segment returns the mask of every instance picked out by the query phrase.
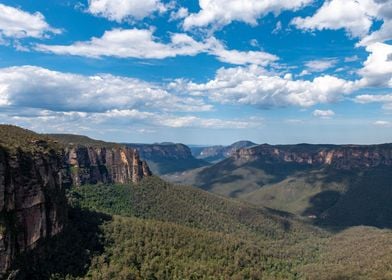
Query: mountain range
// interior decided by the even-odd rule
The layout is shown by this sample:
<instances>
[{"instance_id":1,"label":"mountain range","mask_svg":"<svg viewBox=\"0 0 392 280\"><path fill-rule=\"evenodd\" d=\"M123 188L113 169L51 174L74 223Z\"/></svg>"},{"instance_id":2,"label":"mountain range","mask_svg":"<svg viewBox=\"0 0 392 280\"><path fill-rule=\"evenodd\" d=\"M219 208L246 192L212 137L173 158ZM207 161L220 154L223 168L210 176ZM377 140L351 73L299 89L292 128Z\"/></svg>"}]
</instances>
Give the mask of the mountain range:
<instances>
[{"instance_id":1,"label":"mountain range","mask_svg":"<svg viewBox=\"0 0 392 280\"><path fill-rule=\"evenodd\" d=\"M257 145L235 150L230 157L213 164L168 174L164 178L175 178L177 184L166 182L151 172L147 158L163 158L174 165L177 160L189 159L189 148L180 144L158 144L150 145L109 143L75 135L42 135L18 127L0 125L0 274L5 279L286 279L389 279L392 275L391 186L392 144L366 146L350 145ZM195 187L184 185L181 181L191 182Z\"/></svg>"}]
</instances>

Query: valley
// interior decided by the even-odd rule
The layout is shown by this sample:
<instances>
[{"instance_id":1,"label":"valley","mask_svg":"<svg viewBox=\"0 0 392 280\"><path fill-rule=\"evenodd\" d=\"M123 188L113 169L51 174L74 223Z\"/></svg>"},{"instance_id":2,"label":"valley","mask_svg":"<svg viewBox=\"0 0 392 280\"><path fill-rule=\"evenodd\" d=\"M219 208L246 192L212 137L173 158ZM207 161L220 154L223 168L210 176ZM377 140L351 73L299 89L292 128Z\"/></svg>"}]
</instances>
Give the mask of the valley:
<instances>
[{"instance_id":1,"label":"valley","mask_svg":"<svg viewBox=\"0 0 392 280\"><path fill-rule=\"evenodd\" d=\"M263 146L236 149L231 156L214 164L187 166L181 171L166 174L160 178L149 168L149 159L161 157L175 165L183 159L192 159L186 146L177 144L144 145L108 143L76 135L43 135L12 126L0 126L1 135L0 190L4 205L1 215L2 237L2 275L12 279L291 279L390 279L392 275L391 184L390 146ZM23 249L20 236L35 236ZM166 150L159 145L167 145Z\"/></svg>"}]
</instances>

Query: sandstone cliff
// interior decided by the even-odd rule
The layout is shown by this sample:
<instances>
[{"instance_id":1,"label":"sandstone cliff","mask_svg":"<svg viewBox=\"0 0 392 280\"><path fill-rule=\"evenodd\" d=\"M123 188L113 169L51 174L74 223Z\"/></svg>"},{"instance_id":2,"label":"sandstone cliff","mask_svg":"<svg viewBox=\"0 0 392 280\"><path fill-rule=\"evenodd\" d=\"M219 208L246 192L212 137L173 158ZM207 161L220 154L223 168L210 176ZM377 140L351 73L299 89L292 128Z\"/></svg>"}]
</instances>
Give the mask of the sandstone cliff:
<instances>
[{"instance_id":1,"label":"sandstone cliff","mask_svg":"<svg viewBox=\"0 0 392 280\"><path fill-rule=\"evenodd\" d=\"M104 148L106 147L91 147L79 146L77 147L68 147L65 149L67 162L70 166L70 171L73 185L77 185L103 183L128 183L132 182L137 183L143 178L151 175L150 169L145 161L141 161L137 152L133 149L122 147Z\"/></svg>"},{"instance_id":2,"label":"sandstone cliff","mask_svg":"<svg viewBox=\"0 0 392 280\"><path fill-rule=\"evenodd\" d=\"M330 166L334 168L347 170L357 168L368 168L383 165L392 166L392 144L374 145L310 145L306 144L294 145L272 145L264 144L261 145L237 151L234 155L234 159L240 162L246 162L258 160L262 160L267 163L293 163L311 165L321 165Z\"/></svg>"},{"instance_id":3,"label":"sandstone cliff","mask_svg":"<svg viewBox=\"0 0 392 280\"><path fill-rule=\"evenodd\" d=\"M67 219L67 209L64 188L62 181L65 171L61 151L57 149L50 143L43 140L38 140L37 135L18 128L6 126L0 126L0 244L0 278L12 265L14 260L20 253L33 248L41 241L62 231Z\"/></svg>"},{"instance_id":4,"label":"sandstone cliff","mask_svg":"<svg viewBox=\"0 0 392 280\"><path fill-rule=\"evenodd\" d=\"M63 134L50 134L48 136L62 144L65 148L65 161L69 166L70 176L72 184L77 186L85 184L108 183L119 183L121 184L134 182L135 183L139 182L142 178L153 175L147 163L141 159L137 150L115 143L106 142L79 135Z\"/></svg>"},{"instance_id":5,"label":"sandstone cliff","mask_svg":"<svg viewBox=\"0 0 392 280\"><path fill-rule=\"evenodd\" d=\"M193 169L207 165L209 164L203 160L197 159L193 156L189 147L183 144L169 143L161 143L159 144L126 144L127 147L137 150L141 158L145 159L150 167L154 174L162 175L171 173L182 172L188 170Z\"/></svg>"},{"instance_id":6,"label":"sandstone cliff","mask_svg":"<svg viewBox=\"0 0 392 280\"><path fill-rule=\"evenodd\" d=\"M102 183L123 183L138 182L144 177L151 175L148 165L140 159L136 150L109 143L99 141L100 145L85 142L84 145L68 143L13 126L0 125L0 280L13 266L14 260L22 253L36 247L48 237L54 236L62 231L67 221L67 203L65 195L65 188L74 185Z\"/></svg>"}]
</instances>

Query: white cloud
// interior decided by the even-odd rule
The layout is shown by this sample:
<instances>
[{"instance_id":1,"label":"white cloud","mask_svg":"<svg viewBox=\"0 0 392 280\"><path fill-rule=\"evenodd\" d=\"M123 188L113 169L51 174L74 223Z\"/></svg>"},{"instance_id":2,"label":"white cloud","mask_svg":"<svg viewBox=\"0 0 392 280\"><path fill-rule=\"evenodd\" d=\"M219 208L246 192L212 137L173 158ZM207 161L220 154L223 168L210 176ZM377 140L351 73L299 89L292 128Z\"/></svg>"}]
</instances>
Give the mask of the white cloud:
<instances>
[{"instance_id":1,"label":"white cloud","mask_svg":"<svg viewBox=\"0 0 392 280\"><path fill-rule=\"evenodd\" d=\"M171 34L171 39L169 43L160 42L157 38L153 36L153 31L146 29L115 29L105 32L102 37L98 38L93 37L90 41L84 42L77 42L71 45L48 45L40 44L36 45L35 49L43 52L49 52L57 54L74 55L96 58L107 56L126 58L153 59L161 59L178 56L193 56L202 53L206 53L216 56L218 60L228 63L240 65L251 64L266 65L279 59L277 56L261 51L247 51L227 50L223 44L212 36L203 42L198 42L188 35L176 33Z\"/></svg>"},{"instance_id":2,"label":"white cloud","mask_svg":"<svg viewBox=\"0 0 392 280\"><path fill-rule=\"evenodd\" d=\"M183 93L179 95L168 92L169 86L157 85L136 79L105 74L89 76L59 72L32 66L0 68L0 117L3 122L11 123L34 128L44 127L48 129L70 131L74 126L76 130L91 130L98 127L104 129L134 126L144 127L193 128L229 129L242 129L261 126L262 120L256 118L234 119L205 118L194 114L197 112L211 111L213 106L204 102L202 98L193 97Z\"/></svg>"},{"instance_id":3,"label":"white cloud","mask_svg":"<svg viewBox=\"0 0 392 280\"><path fill-rule=\"evenodd\" d=\"M283 0L279 1L273 0L244 0L240 1L236 0L199 0L200 11L198 13L194 13L185 18L183 25L185 30L188 30L195 27L206 27L211 26L214 28L218 28L222 26L227 25L234 21L241 21L252 25L256 25L258 19L270 13L277 15L285 10L297 10L312 2L312 0Z\"/></svg>"},{"instance_id":4,"label":"white cloud","mask_svg":"<svg viewBox=\"0 0 392 280\"><path fill-rule=\"evenodd\" d=\"M51 27L45 20L44 16L40 12L33 13L29 13L24 11L20 9L5 5L0 3L0 38L3 37L14 38L18 39L30 37L35 38L42 38L46 37L49 33L56 34L61 33L61 30Z\"/></svg>"},{"instance_id":5,"label":"white cloud","mask_svg":"<svg viewBox=\"0 0 392 280\"><path fill-rule=\"evenodd\" d=\"M296 17L298 18L293 19L292 23L298 28L311 31L318 30L330 29L332 30L345 29L351 37L362 37L368 34L373 21L377 14L379 6L372 0L326 0L322 6L314 15L303 18Z\"/></svg>"},{"instance_id":6,"label":"white cloud","mask_svg":"<svg viewBox=\"0 0 392 280\"><path fill-rule=\"evenodd\" d=\"M101 112L110 110L141 109L145 108L151 110L153 109L163 111L181 111L185 112L196 111L207 111L212 109L212 106L204 103L202 99L185 96L180 97L172 94L165 90L162 86L149 83L142 80L105 74L93 76L86 76L59 72L32 66L21 66L21 67L0 68L0 105L5 106L36 108L57 111L72 111Z\"/></svg>"},{"instance_id":7,"label":"white cloud","mask_svg":"<svg viewBox=\"0 0 392 280\"><path fill-rule=\"evenodd\" d=\"M375 0L376 3L378 3L378 9L377 18L383 21L382 25L381 25L380 29L373 32L362 39L358 44L358 46L365 46L380 42L382 43L392 39L392 2L388 0Z\"/></svg>"},{"instance_id":8,"label":"white cloud","mask_svg":"<svg viewBox=\"0 0 392 280\"><path fill-rule=\"evenodd\" d=\"M374 43L374 44L367 46L366 50L370 53L367 59L364 63L364 66L357 72L363 77L361 83L365 86L388 87L392 87L392 60L389 58L392 53L392 45L381 43Z\"/></svg>"},{"instance_id":9,"label":"white cloud","mask_svg":"<svg viewBox=\"0 0 392 280\"><path fill-rule=\"evenodd\" d=\"M170 16L170 20L172 20L172 21L181 19L186 18L189 14L188 9L183 7L181 7L176 11L171 12Z\"/></svg>"},{"instance_id":10,"label":"white cloud","mask_svg":"<svg viewBox=\"0 0 392 280\"><path fill-rule=\"evenodd\" d=\"M104 17L110 20L114 21L121 22L128 19L133 19L140 20L156 12L164 13L167 9L165 5L161 1L157 0L93 0L89 0L88 11L89 12L94 15Z\"/></svg>"},{"instance_id":11,"label":"white cloud","mask_svg":"<svg viewBox=\"0 0 392 280\"><path fill-rule=\"evenodd\" d=\"M263 68L252 65L247 67L224 68L219 69L214 79L202 84L188 83L188 91L206 95L213 101L228 104L242 104L251 105L259 107L270 107L295 106L308 107L317 104L334 102L357 89L357 82L348 81L327 75L314 78L312 81L302 80L293 80L288 76L283 77L268 72Z\"/></svg>"},{"instance_id":12,"label":"white cloud","mask_svg":"<svg viewBox=\"0 0 392 280\"><path fill-rule=\"evenodd\" d=\"M312 60L305 63L305 65L309 71L314 72L322 72L335 66L336 65L338 61L335 59L322 59L320 60Z\"/></svg>"},{"instance_id":13,"label":"white cloud","mask_svg":"<svg viewBox=\"0 0 392 280\"><path fill-rule=\"evenodd\" d=\"M383 104L383 107L381 107L385 110L392 110L392 94L378 95L374 95L366 94L364 95L360 95L356 97L355 97L354 101L357 103L363 104L374 103L379 103Z\"/></svg>"},{"instance_id":14,"label":"white cloud","mask_svg":"<svg viewBox=\"0 0 392 280\"><path fill-rule=\"evenodd\" d=\"M292 20L292 24L301 29L311 31L328 29L333 30L344 29L350 37L357 37L361 39L357 46L367 46L378 42L382 43L392 39L392 2L388 0L327 0L316 12L314 15L303 18L298 17ZM373 31L369 34L372 26L376 20L382 22L381 27L377 30Z\"/></svg>"},{"instance_id":15,"label":"white cloud","mask_svg":"<svg viewBox=\"0 0 392 280\"><path fill-rule=\"evenodd\" d=\"M268 65L273 62L278 60L278 57L269 53L264 52L260 51L247 51L229 50L222 48L224 47L220 47L214 49L210 51L210 53L216 55L218 60L228 63L238 65L254 64L264 66Z\"/></svg>"},{"instance_id":16,"label":"white cloud","mask_svg":"<svg viewBox=\"0 0 392 280\"><path fill-rule=\"evenodd\" d=\"M272 32L272 34L278 34L282 29L282 25L281 21L278 21L275 27Z\"/></svg>"},{"instance_id":17,"label":"white cloud","mask_svg":"<svg viewBox=\"0 0 392 280\"><path fill-rule=\"evenodd\" d=\"M392 127L392 122L388 121L378 120L379 121L375 121L374 124L374 125L382 127Z\"/></svg>"},{"instance_id":18,"label":"white cloud","mask_svg":"<svg viewBox=\"0 0 392 280\"><path fill-rule=\"evenodd\" d=\"M40 44L36 46L36 50L58 54L74 55L97 58L107 56L126 58L136 58L159 59L181 55L195 55L206 50L210 46L206 43L197 42L192 38L185 34L180 34L176 33L171 35L170 42L166 44L161 42L153 35L153 30L143 29L135 29L115 29L105 32L102 37L98 38L94 37L89 41L85 42L77 42L71 45L46 45Z\"/></svg>"},{"instance_id":19,"label":"white cloud","mask_svg":"<svg viewBox=\"0 0 392 280\"><path fill-rule=\"evenodd\" d=\"M316 109L318 110L314 110L312 114L313 114L313 116L324 119L328 119L332 118L335 114L335 112L331 110L320 110Z\"/></svg>"},{"instance_id":20,"label":"white cloud","mask_svg":"<svg viewBox=\"0 0 392 280\"><path fill-rule=\"evenodd\" d=\"M352 55L354 56L346 57L344 58L344 62L348 63L353 62L355 62L359 60L359 57L356 55Z\"/></svg>"}]
</instances>

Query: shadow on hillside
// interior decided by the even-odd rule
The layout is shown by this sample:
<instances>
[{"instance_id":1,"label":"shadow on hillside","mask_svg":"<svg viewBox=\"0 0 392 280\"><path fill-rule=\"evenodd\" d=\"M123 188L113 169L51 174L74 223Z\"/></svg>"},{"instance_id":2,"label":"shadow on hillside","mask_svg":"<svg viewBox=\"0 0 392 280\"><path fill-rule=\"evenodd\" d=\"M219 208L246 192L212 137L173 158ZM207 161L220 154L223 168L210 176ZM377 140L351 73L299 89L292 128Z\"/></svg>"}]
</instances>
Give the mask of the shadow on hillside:
<instances>
[{"instance_id":1,"label":"shadow on hillside","mask_svg":"<svg viewBox=\"0 0 392 280\"><path fill-rule=\"evenodd\" d=\"M313 215L318 217L315 220L315 224L328 229L337 230L343 229L354 226L372 226L380 228L392 228L392 168L387 166L378 167L366 170L346 172L339 172L334 170L323 179L323 182L339 181L344 183L346 188L345 192L326 190L313 196L310 200L311 205L302 213L307 216Z\"/></svg>"},{"instance_id":2,"label":"shadow on hillside","mask_svg":"<svg viewBox=\"0 0 392 280\"><path fill-rule=\"evenodd\" d=\"M251 173L252 169L260 170L266 174L261 178L256 174L253 175L254 183L260 186L277 183L299 172L302 172L310 169L308 165L293 163L284 163L276 164L266 163L260 160L244 164L239 166L230 158L202 170L196 176L195 181L198 186L205 190L210 191L214 184L228 184L236 182L241 182L242 179L245 179L244 175L232 175L231 173L237 169L248 169ZM252 175L247 178L252 177Z\"/></svg>"},{"instance_id":3,"label":"shadow on hillside","mask_svg":"<svg viewBox=\"0 0 392 280\"><path fill-rule=\"evenodd\" d=\"M104 214L77 208L71 208L69 211L69 222L62 233L45 242L27 254L21 257L16 263L17 267L22 268L16 279L29 279L33 280L44 279L62 279L66 274L74 277L83 276L87 272L92 256L96 254L102 253L104 242L100 226L107 221L111 220L111 216Z\"/></svg>"}]
</instances>

